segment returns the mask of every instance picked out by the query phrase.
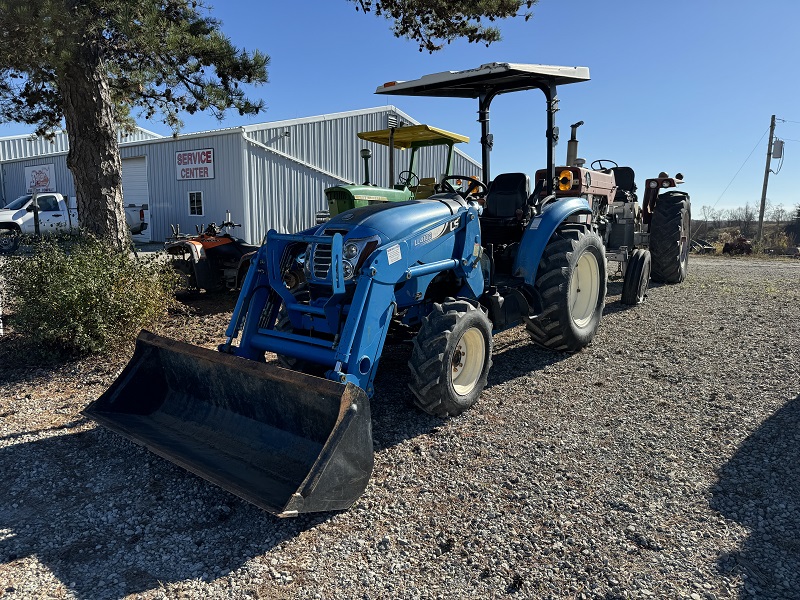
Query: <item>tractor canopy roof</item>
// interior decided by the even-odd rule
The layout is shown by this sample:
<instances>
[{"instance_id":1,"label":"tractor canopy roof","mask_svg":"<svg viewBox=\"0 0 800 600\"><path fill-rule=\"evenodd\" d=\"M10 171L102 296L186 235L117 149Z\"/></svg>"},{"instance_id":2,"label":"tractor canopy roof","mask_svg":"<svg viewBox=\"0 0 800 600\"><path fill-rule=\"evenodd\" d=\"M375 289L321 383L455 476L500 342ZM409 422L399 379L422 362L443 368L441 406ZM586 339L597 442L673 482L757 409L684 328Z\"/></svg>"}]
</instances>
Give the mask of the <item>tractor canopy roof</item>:
<instances>
[{"instance_id":1,"label":"tractor canopy roof","mask_svg":"<svg viewBox=\"0 0 800 600\"><path fill-rule=\"evenodd\" d=\"M408 148L469 142L469 137L443 130L429 125L421 124L394 128L393 138L391 129L357 133L358 137L364 140L388 146L393 144L395 148L404 149Z\"/></svg>"},{"instance_id":2,"label":"tractor canopy roof","mask_svg":"<svg viewBox=\"0 0 800 600\"><path fill-rule=\"evenodd\" d=\"M574 67L511 63L486 63L475 69L459 71L449 71L426 75L416 80L388 82L377 88L376 94L422 96L477 98L490 89L508 92L538 88L542 86L571 84L590 80L588 67Z\"/></svg>"}]
</instances>

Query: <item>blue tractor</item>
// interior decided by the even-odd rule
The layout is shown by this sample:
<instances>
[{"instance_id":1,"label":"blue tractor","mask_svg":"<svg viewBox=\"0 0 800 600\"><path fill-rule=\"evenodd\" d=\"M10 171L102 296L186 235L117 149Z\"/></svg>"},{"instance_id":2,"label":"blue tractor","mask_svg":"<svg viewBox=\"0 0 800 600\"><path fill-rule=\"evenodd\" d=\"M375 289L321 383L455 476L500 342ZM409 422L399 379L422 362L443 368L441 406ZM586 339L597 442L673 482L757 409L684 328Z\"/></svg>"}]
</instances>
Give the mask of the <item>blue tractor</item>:
<instances>
[{"instance_id":1,"label":"blue tractor","mask_svg":"<svg viewBox=\"0 0 800 600\"><path fill-rule=\"evenodd\" d=\"M589 80L588 68L494 63L471 70L433 74L414 81L386 83L376 93L478 98L482 130L483 180L456 175L443 178L440 192L426 199L364 206L338 214L329 221L297 234L270 233L252 261L227 331L227 342L216 352L141 333L133 360L110 389L85 410L90 417L174 462L279 516L347 508L364 492L373 466L370 408L376 374L387 337L404 335L413 339L408 385L419 409L440 417L459 415L480 397L492 364L493 334L523 324L536 344L558 351L578 351L591 342L598 328L606 297L606 260L604 243L592 225L592 207L584 196L559 196L555 162L557 86ZM534 186L523 172L489 176L489 105L498 94L537 88L545 94L547 111L547 167ZM289 288L284 276L301 268L305 275L304 286ZM278 354L281 366L264 362L267 351Z\"/></svg>"}]
</instances>

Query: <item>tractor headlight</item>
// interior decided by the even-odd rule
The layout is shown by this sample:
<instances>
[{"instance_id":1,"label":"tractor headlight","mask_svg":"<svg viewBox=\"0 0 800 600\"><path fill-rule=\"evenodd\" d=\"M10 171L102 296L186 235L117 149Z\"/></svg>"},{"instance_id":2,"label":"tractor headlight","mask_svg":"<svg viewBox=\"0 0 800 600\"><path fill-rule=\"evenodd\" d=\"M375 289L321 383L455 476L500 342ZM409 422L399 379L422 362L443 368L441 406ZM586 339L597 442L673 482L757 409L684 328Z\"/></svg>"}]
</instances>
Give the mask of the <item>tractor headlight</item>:
<instances>
[{"instance_id":1,"label":"tractor headlight","mask_svg":"<svg viewBox=\"0 0 800 600\"><path fill-rule=\"evenodd\" d=\"M573 185L573 175L570 170L564 169L559 175L558 181L559 185L559 191L567 191L571 189Z\"/></svg>"},{"instance_id":2,"label":"tractor headlight","mask_svg":"<svg viewBox=\"0 0 800 600\"><path fill-rule=\"evenodd\" d=\"M650 181L649 183L649 187L652 189L656 189L658 186L658 182L656 181Z\"/></svg>"},{"instance_id":3,"label":"tractor headlight","mask_svg":"<svg viewBox=\"0 0 800 600\"><path fill-rule=\"evenodd\" d=\"M347 260L344 260L342 264L343 264L343 273L345 280L349 280L353 278L355 271L353 264Z\"/></svg>"},{"instance_id":4,"label":"tractor headlight","mask_svg":"<svg viewBox=\"0 0 800 600\"><path fill-rule=\"evenodd\" d=\"M350 242L344 246L343 253L345 259L351 259L356 258L359 254L360 248L356 243Z\"/></svg>"}]
</instances>

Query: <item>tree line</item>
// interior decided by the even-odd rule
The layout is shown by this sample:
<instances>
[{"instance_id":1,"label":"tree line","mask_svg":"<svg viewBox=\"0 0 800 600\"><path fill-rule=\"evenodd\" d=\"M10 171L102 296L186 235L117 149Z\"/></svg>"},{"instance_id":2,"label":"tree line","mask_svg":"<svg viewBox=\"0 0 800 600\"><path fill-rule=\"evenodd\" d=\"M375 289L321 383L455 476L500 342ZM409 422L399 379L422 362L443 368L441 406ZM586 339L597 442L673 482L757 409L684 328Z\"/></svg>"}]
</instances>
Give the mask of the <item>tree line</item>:
<instances>
[{"instance_id":1,"label":"tree line","mask_svg":"<svg viewBox=\"0 0 800 600\"><path fill-rule=\"evenodd\" d=\"M759 217L759 207L748 203L743 207L738 207L730 209L715 209L714 207L705 205L701 207L700 219L694 218L700 221L699 226L695 228L695 237L702 237L714 232L729 228L734 228L738 230L740 235L749 238L754 237L757 233ZM774 205L767 201L763 220L772 224L775 230L783 230L789 235L793 235L795 241L800 240L800 204L792 208L787 209L782 203Z\"/></svg>"}]
</instances>

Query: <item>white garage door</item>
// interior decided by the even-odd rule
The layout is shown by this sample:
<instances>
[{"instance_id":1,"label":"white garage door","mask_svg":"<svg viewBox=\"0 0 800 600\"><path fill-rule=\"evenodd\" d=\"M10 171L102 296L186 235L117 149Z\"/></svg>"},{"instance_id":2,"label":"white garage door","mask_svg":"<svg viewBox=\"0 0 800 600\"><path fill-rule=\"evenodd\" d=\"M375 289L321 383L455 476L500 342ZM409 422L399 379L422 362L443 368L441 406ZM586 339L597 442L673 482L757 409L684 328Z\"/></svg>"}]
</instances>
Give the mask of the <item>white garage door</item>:
<instances>
[{"instance_id":1,"label":"white garage door","mask_svg":"<svg viewBox=\"0 0 800 600\"><path fill-rule=\"evenodd\" d=\"M151 223L149 211L149 189L147 175L147 166L146 157L136 157L122 160L122 171L123 201L127 212L145 210L145 221L148 225L144 231L133 236L134 241L151 241Z\"/></svg>"}]
</instances>

